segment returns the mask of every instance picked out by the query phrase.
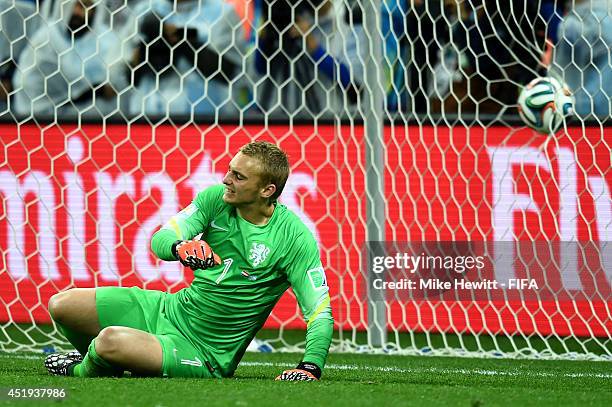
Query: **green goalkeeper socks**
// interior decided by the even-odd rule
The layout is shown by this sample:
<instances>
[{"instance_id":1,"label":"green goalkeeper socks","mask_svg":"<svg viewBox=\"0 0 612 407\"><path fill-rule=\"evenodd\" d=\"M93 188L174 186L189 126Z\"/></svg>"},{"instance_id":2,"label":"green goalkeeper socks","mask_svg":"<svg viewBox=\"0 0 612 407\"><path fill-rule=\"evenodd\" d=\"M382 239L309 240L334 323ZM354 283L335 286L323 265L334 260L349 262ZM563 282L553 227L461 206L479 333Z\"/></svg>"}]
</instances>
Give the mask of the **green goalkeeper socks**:
<instances>
[{"instance_id":1,"label":"green goalkeeper socks","mask_svg":"<svg viewBox=\"0 0 612 407\"><path fill-rule=\"evenodd\" d=\"M55 321L56 324L60 331L73 346L83 355L86 353L89 345L94 338L95 337L88 336L82 333L77 332Z\"/></svg>"},{"instance_id":2,"label":"green goalkeeper socks","mask_svg":"<svg viewBox=\"0 0 612 407\"><path fill-rule=\"evenodd\" d=\"M79 377L116 377L122 373L122 369L118 369L102 358L96 353L95 346L95 339L90 342L88 351L83 360L80 364L74 366L72 372L72 376Z\"/></svg>"},{"instance_id":3,"label":"green goalkeeper socks","mask_svg":"<svg viewBox=\"0 0 612 407\"><path fill-rule=\"evenodd\" d=\"M75 331L55 321L56 324L61 332L68 340L84 357L82 362L72 367L70 375L78 377L120 376L123 371L114 367L98 355L95 350L95 338L83 334Z\"/></svg>"}]
</instances>

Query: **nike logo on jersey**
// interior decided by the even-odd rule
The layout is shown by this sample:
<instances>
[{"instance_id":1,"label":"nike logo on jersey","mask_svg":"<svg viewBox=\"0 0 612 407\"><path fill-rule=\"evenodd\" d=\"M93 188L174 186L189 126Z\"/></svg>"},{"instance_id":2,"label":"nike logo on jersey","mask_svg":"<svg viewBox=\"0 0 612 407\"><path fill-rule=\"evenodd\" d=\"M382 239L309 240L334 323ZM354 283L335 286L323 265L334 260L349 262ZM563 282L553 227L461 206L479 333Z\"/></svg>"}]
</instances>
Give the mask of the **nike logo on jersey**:
<instances>
[{"instance_id":1,"label":"nike logo on jersey","mask_svg":"<svg viewBox=\"0 0 612 407\"><path fill-rule=\"evenodd\" d=\"M220 226L215 223L215 220L213 220L210 225L213 229L215 229L223 231L228 232L228 229L224 228Z\"/></svg>"}]
</instances>

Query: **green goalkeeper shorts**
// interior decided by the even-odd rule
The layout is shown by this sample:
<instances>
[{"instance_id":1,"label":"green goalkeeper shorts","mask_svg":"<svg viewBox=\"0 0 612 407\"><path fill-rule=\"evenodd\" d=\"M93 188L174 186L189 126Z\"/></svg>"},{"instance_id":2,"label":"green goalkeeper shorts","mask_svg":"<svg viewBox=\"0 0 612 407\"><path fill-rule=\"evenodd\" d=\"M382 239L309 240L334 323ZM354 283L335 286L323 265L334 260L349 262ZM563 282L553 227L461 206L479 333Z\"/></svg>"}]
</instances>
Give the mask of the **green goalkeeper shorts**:
<instances>
[{"instance_id":1,"label":"green goalkeeper shorts","mask_svg":"<svg viewBox=\"0 0 612 407\"><path fill-rule=\"evenodd\" d=\"M166 299L170 294L161 291L145 290L135 287L130 288L114 287L101 287L96 289L96 306L101 329L110 326L124 326L144 331L153 334L161 344L163 354L162 375L166 377L214 378L221 377L218 369L214 364L214 360L196 347L192 342L181 333L167 317L165 311Z\"/></svg>"}]
</instances>

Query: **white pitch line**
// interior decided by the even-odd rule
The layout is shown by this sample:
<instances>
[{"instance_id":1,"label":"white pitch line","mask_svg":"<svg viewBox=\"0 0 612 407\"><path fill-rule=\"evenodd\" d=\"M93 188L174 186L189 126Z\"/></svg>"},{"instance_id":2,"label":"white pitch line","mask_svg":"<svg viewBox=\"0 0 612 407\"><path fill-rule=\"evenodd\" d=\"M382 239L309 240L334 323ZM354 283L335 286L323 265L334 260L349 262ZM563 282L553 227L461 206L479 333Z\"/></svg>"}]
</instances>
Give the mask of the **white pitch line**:
<instances>
[{"instance_id":1,"label":"white pitch line","mask_svg":"<svg viewBox=\"0 0 612 407\"><path fill-rule=\"evenodd\" d=\"M612 374L602 373L561 373L531 372L511 370L501 370L469 369L463 368L437 368L433 367L421 368L402 368L394 366L380 366L358 365L336 364L329 364L324 368L335 370L366 370L383 372L404 373L414 374L415 373L425 373L463 375L496 376L501 376L518 377L522 376L537 377L543 377L592 378L612 379ZM293 364L276 362L255 362L245 361L240 363L240 366L259 366L285 368L294 366ZM0 358L7 358L26 359L33 360L37 359L42 361L43 355L39 356L33 355L22 355L0 354Z\"/></svg>"},{"instance_id":2,"label":"white pitch line","mask_svg":"<svg viewBox=\"0 0 612 407\"><path fill-rule=\"evenodd\" d=\"M448 369L431 367L429 368L401 368L393 366L380 366L333 364L329 364L324 368L339 370L370 370L383 372L406 373L420 373L453 374L489 376L506 376L517 377L521 376L582 378L597 378L612 379L612 374L600 373L556 373L536 372L514 371L453 368ZM283 368L291 365L284 363L260 362L241 362L240 365L245 366L266 366Z\"/></svg>"},{"instance_id":3,"label":"white pitch line","mask_svg":"<svg viewBox=\"0 0 612 407\"><path fill-rule=\"evenodd\" d=\"M16 355L4 353L0 355L0 357L4 358L21 359L36 360L34 359L42 360L44 360L43 359L45 355L41 354L40 356L32 355Z\"/></svg>"}]
</instances>

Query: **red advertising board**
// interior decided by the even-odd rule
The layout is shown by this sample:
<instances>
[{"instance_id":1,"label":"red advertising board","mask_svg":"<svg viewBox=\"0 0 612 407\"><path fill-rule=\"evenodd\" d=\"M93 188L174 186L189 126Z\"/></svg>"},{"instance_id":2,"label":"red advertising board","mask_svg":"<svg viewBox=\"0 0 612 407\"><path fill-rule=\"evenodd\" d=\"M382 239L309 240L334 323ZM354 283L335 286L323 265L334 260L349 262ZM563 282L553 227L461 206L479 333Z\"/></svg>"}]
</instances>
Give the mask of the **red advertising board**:
<instances>
[{"instance_id":1,"label":"red advertising board","mask_svg":"<svg viewBox=\"0 0 612 407\"><path fill-rule=\"evenodd\" d=\"M198 190L219 182L237 148L255 138L278 142L289 154L293 172L281 200L297 213L317 237L328 276L336 324L342 329L367 326L367 305L358 290L363 283L360 271L366 224L365 147L362 127L310 126L223 126L69 125L43 127L0 125L0 268L0 321L50 321L45 306L51 294L67 288L117 285L176 291L187 285L192 275L177 264L156 260L149 249L150 236L168 218L189 203ZM544 285L556 280L568 295L556 301L390 301L389 327L402 330L492 332L606 336L612 332L610 283L612 272L603 245L612 239L610 148L612 129L571 128L568 134L551 140L529 130L504 127L458 127L398 126L384 129L386 167L379 173L384 177L387 221L385 227L386 239L399 241L450 240L524 240L596 242L594 252L601 264L597 267L586 267L586 261L577 259L572 269L544 271L540 277ZM295 301L288 295L280 301L267 326L303 327ZM521 276L521 268L511 266L494 272Z\"/></svg>"}]
</instances>

